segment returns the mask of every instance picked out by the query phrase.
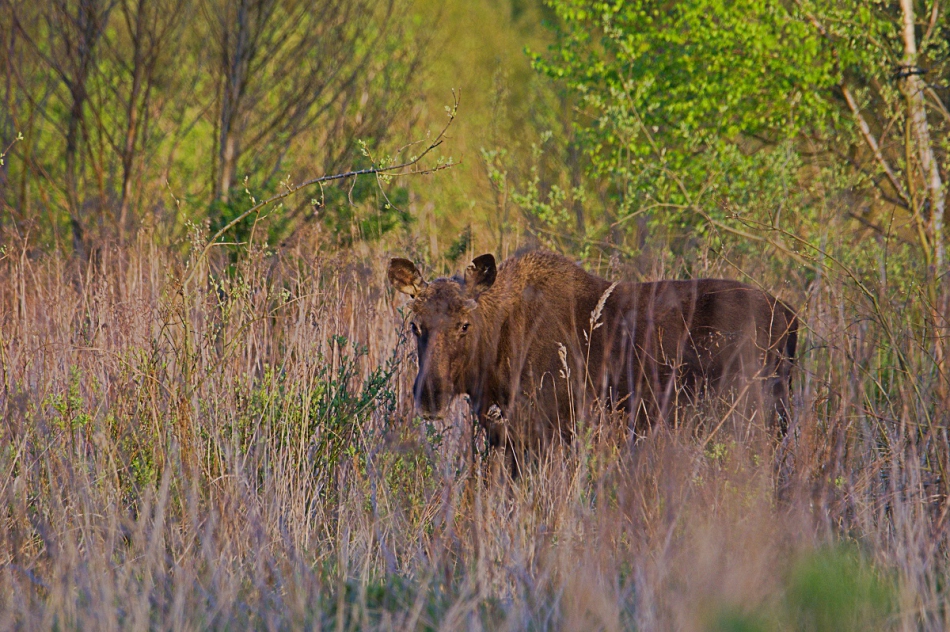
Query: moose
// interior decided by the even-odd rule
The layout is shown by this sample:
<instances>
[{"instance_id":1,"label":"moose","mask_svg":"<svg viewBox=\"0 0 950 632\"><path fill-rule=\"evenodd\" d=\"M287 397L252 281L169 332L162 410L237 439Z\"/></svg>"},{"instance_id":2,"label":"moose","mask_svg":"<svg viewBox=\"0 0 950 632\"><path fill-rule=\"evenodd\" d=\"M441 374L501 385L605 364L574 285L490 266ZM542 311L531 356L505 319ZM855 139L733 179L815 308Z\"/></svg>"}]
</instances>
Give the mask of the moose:
<instances>
[{"instance_id":1,"label":"moose","mask_svg":"<svg viewBox=\"0 0 950 632\"><path fill-rule=\"evenodd\" d=\"M505 260L498 268L491 253L476 257L461 275L426 281L411 260L392 258L387 276L394 289L411 297L409 325L418 345L418 373L413 386L414 400L424 417L440 417L456 396L466 395L491 445L504 448L508 464L516 475L520 458L554 438L571 441L579 401L595 402L627 413L635 426L654 423L679 407L682 402L696 402L709 395L730 393L742 395L772 434L785 435L790 417L789 390L798 330L797 316L786 304L760 289L732 280L710 279L612 283L588 272L565 257L550 252L534 251Z\"/></svg>"}]
</instances>

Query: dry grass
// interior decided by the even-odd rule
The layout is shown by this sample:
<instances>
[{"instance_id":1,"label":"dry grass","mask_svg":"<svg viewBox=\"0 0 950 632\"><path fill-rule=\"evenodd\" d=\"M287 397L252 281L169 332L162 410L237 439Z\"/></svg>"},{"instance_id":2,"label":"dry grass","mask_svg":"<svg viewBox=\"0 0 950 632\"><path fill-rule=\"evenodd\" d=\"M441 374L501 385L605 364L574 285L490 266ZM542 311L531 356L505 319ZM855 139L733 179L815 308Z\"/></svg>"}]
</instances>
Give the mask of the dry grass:
<instances>
[{"instance_id":1,"label":"dry grass","mask_svg":"<svg viewBox=\"0 0 950 632\"><path fill-rule=\"evenodd\" d=\"M10 248L0 263L0 503L0 628L47 629L442 629L839 630L948 628L948 389L936 375L934 328L914 297L901 304L884 294L878 307L845 279L819 278L793 296L807 325L795 380L793 432L777 454L738 417L723 425L693 421L655 431L636 442L609 416L586 418L584 438L533 465L515 484L496 481L491 458L473 454L463 403L443 425L426 425L412 416L409 386L415 369L400 316L384 286L383 256L323 256L307 250L243 255L236 265L187 261L144 240L127 251L103 249L94 263Z\"/></svg>"}]
</instances>

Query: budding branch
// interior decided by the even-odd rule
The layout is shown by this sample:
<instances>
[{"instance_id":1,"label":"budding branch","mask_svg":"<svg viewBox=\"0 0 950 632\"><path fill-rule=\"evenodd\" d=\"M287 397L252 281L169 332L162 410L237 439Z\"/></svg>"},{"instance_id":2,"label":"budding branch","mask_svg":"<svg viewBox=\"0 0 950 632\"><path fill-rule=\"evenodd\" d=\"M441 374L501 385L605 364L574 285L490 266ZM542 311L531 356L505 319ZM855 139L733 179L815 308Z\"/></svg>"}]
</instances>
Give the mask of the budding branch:
<instances>
[{"instance_id":1,"label":"budding branch","mask_svg":"<svg viewBox=\"0 0 950 632\"><path fill-rule=\"evenodd\" d=\"M373 167L317 177L293 186L288 186L286 190L256 204L239 215L215 233L203 249L199 258L203 258L211 247L215 245L220 237L244 219L263 208L295 193L307 187L332 181L356 177L363 175L371 175L388 174L392 176L419 175L434 173L455 166L455 162L440 163L433 167L403 171L418 164L424 158L443 143L447 132L455 119L459 103L459 95L453 90L453 106L448 109L448 121L439 133L420 154L405 162L388 166ZM403 148L409 147L422 141L418 141ZM183 283L187 282L191 275L189 274Z\"/></svg>"}]
</instances>

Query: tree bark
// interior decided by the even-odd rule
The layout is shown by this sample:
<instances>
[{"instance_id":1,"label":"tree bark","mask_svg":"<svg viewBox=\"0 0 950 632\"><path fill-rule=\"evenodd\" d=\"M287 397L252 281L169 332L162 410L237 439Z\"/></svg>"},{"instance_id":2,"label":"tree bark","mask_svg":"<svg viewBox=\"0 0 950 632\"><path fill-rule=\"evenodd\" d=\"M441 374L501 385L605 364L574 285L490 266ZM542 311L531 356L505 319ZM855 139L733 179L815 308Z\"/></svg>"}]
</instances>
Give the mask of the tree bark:
<instances>
[{"instance_id":1,"label":"tree bark","mask_svg":"<svg viewBox=\"0 0 950 632\"><path fill-rule=\"evenodd\" d=\"M262 27L266 26L271 10L269 0L260 0L251 7L247 1L242 0L237 8L237 14L233 24L229 24L226 14L222 18L222 67L225 71L221 96L219 154L219 167L215 190L217 199L227 202L239 155L238 139L241 114L250 65L257 52L256 40ZM258 32L253 31L256 25Z\"/></svg>"},{"instance_id":2,"label":"tree bark","mask_svg":"<svg viewBox=\"0 0 950 632\"><path fill-rule=\"evenodd\" d=\"M934 274L938 276L944 272L945 258L945 250L943 230L946 196L930 136L925 106L924 93L925 85L920 76L920 71L917 65L918 55L916 42L913 0L901 0L904 48L903 69L904 75L903 90L907 101L908 115L915 138L924 184L930 204L930 213L928 231L932 240ZM908 173L909 178L914 176Z\"/></svg>"}]
</instances>

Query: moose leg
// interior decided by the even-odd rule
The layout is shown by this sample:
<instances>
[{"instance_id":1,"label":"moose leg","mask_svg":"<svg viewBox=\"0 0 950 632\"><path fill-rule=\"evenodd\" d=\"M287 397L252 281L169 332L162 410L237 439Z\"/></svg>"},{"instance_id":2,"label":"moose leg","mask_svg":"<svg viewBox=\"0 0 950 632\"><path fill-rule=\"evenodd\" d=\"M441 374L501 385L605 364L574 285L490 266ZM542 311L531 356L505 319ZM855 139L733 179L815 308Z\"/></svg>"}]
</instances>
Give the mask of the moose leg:
<instances>
[{"instance_id":1,"label":"moose leg","mask_svg":"<svg viewBox=\"0 0 950 632\"><path fill-rule=\"evenodd\" d=\"M771 428L777 428L778 434L780 439L787 435L789 427L791 411L789 401L789 397L790 377L783 375L779 375L771 380L770 390L771 402L769 419Z\"/></svg>"},{"instance_id":2,"label":"moose leg","mask_svg":"<svg viewBox=\"0 0 950 632\"><path fill-rule=\"evenodd\" d=\"M479 415L479 421L486 431L489 445L493 453L497 453L499 449L503 450L503 461L504 467L512 479L517 479L520 473L520 461L523 460L523 455L519 455L514 439L509 430L509 421L497 405L493 405L484 413Z\"/></svg>"},{"instance_id":3,"label":"moose leg","mask_svg":"<svg viewBox=\"0 0 950 632\"><path fill-rule=\"evenodd\" d=\"M505 465L512 480L516 480L520 477L521 470L525 456L523 451L519 451L510 439L505 445Z\"/></svg>"}]
</instances>

